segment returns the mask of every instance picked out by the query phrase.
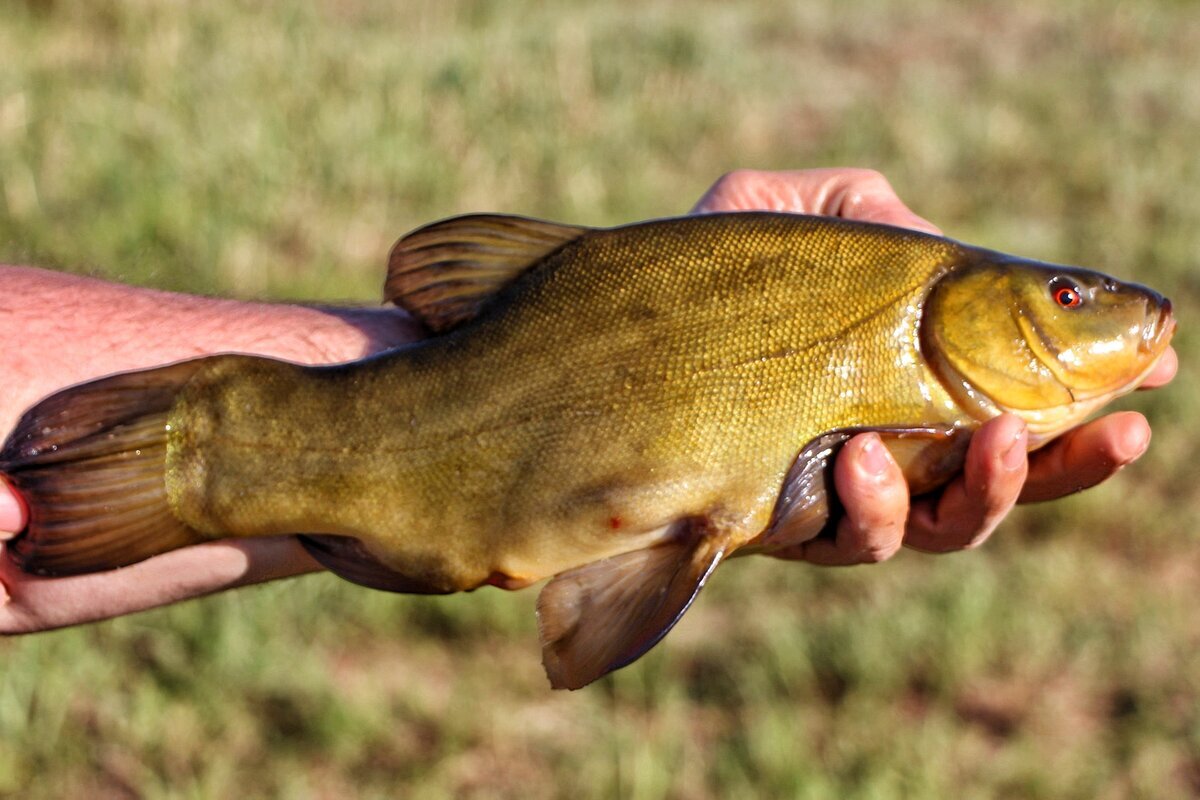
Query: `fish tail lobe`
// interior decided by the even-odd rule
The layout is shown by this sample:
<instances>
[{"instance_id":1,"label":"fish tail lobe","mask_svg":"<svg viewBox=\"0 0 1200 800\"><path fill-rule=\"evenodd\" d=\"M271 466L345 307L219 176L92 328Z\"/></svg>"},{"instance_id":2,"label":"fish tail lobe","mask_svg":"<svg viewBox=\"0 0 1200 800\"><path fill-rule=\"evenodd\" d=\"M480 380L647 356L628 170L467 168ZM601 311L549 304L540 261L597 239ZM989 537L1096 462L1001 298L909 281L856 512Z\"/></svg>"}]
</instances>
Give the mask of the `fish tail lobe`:
<instances>
[{"instance_id":1,"label":"fish tail lobe","mask_svg":"<svg viewBox=\"0 0 1200 800\"><path fill-rule=\"evenodd\" d=\"M179 521L171 510L166 486L166 462L170 430L169 415L179 390L211 359L197 359L160 368L120 374L65 389L39 402L24 414L0 451L0 473L20 494L28 510L27 527L3 548L24 571L45 575L71 575L118 568L190 544L209 538Z\"/></svg>"}]
</instances>

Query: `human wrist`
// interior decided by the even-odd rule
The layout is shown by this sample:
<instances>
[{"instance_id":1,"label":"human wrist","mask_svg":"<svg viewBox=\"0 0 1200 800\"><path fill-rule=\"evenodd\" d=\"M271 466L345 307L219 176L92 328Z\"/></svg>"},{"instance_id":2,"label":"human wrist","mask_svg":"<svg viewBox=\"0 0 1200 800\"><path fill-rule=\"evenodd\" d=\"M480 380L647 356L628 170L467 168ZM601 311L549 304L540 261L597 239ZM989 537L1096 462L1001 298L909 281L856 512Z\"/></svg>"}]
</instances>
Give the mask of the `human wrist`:
<instances>
[{"instance_id":1,"label":"human wrist","mask_svg":"<svg viewBox=\"0 0 1200 800\"><path fill-rule=\"evenodd\" d=\"M420 325L402 309L390 307L287 306L287 313L293 316L292 323L298 325L310 320L314 326L310 335L302 337L291 345L296 348L296 356L288 359L311 364L335 363L358 359L414 342L422 336ZM275 357L287 358L283 353Z\"/></svg>"}]
</instances>

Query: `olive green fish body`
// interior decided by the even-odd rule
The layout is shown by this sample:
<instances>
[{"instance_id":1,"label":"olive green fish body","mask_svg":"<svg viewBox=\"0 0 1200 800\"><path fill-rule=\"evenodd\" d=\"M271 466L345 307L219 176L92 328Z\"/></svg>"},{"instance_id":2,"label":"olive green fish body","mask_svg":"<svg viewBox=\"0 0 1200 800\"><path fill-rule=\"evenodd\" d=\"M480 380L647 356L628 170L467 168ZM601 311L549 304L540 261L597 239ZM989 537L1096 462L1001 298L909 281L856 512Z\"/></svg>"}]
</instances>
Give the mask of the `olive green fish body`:
<instances>
[{"instance_id":1,"label":"olive green fish body","mask_svg":"<svg viewBox=\"0 0 1200 800\"><path fill-rule=\"evenodd\" d=\"M212 536L306 532L356 536L383 562L401 571L426 563L425 579L445 589L473 588L496 574L526 582L649 544L678 518L717 516L740 545L766 527L780 486L799 448L824 430L908 422L962 424L964 417L920 358L918 332L922 295L953 260L958 246L934 237L829 231L820 220L766 215L754 218L704 217L588 233L540 264L502 307L466 328L363 364L315 370L265 362L227 367L224 376L194 380L175 409L168 473L175 509L187 524ZM201 431L192 420L221 421L222 428Z\"/></svg>"},{"instance_id":2,"label":"olive green fish body","mask_svg":"<svg viewBox=\"0 0 1200 800\"><path fill-rule=\"evenodd\" d=\"M28 413L0 453L0 468L30 501L31 525L9 550L25 568L54 575L110 568L200 540L297 533L317 559L348 580L394 591L451 592L492 584L513 589L552 575L537 605L545 664L553 685L575 688L638 657L670 629L720 562L738 552L784 552L827 529L834 510L827 468L840 443L859 430L880 430L916 492L933 488L959 470L969 432L1000 412L1021 414L1039 445L1142 380L1165 350L1173 328L1169 303L1149 290L1082 270L1024 261L928 235L889 227L785 214L754 213L688 217L600 230L483 214L435 223L403 238L392 253L387 292L438 334L410 347L344 366L306 367L247 356L218 356L104 379L52 396Z\"/></svg>"}]
</instances>

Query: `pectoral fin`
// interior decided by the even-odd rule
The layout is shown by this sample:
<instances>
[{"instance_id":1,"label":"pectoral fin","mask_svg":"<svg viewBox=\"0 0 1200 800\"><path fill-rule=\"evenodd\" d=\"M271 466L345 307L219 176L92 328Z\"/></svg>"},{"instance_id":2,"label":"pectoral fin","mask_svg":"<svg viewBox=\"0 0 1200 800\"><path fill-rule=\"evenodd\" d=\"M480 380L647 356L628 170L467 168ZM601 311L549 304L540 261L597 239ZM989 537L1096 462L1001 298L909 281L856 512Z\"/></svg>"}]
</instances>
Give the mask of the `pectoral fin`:
<instances>
[{"instance_id":1,"label":"pectoral fin","mask_svg":"<svg viewBox=\"0 0 1200 800\"><path fill-rule=\"evenodd\" d=\"M769 553L807 541L817 536L827 526L836 502L831 472L828 468L841 446L856 433L850 430L829 432L810 441L797 456L785 478L772 515L772 521L765 532L755 544Z\"/></svg>"},{"instance_id":2,"label":"pectoral fin","mask_svg":"<svg viewBox=\"0 0 1200 800\"><path fill-rule=\"evenodd\" d=\"M940 486L961 469L970 437L970 430L949 426L924 426L904 428L851 428L828 432L811 440L797 456L783 483L768 528L753 544L753 549L768 553L777 553L830 531L841 514L830 467L844 443L853 436L870 431L877 432L904 474L912 495L922 494Z\"/></svg>"},{"instance_id":3,"label":"pectoral fin","mask_svg":"<svg viewBox=\"0 0 1200 800\"><path fill-rule=\"evenodd\" d=\"M579 689L608 673L634 661L656 644L677 623L726 553L727 543L723 536L704 532L703 522L690 522L684 536L665 544L604 559L556 576L540 593L537 608L544 666L553 688Z\"/></svg>"}]
</instances>

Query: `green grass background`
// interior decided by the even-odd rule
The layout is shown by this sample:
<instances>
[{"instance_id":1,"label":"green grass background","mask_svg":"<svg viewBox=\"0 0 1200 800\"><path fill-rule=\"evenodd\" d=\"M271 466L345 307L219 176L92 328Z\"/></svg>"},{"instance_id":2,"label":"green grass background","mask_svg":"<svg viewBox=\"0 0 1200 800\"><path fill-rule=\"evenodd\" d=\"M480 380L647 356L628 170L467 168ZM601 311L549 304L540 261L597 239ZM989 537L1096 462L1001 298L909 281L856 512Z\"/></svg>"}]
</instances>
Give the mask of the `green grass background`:
<instances>
[{"instance_id":1,"label":"green grass background","mask_svg":"<svg viewBox=\"0 0 1200 800\"><path fill-rule=\"evenodd\" d=\"M438 797L1173 798L1200 793L1200 557L1194 316L1200 251L1200 15L1194 2L951 2L942 0L562 3L511 2L29 2L0 8L0 260L102 275L137 284L234 296L375 302L387 246L404 230L454 212L496 210L604 225L684 211L721 172L738 167L872 166L885 172L912 206L957 238L1029 256L1091 265L1161 288L1177 305L1182 374L1169 389L1123 402L1149 413L1157 436L1147 457L1106 486L1073 499L1017 512L981 551L936 558L906 552L885 565L833 571L754 558L726 566L675 632L641 662L580 693L550 693L540 669L531 591L426 599L373 593L318 575L84 628L0 641L0 795L16 797Z\"/></svg>"}]
</instances>

